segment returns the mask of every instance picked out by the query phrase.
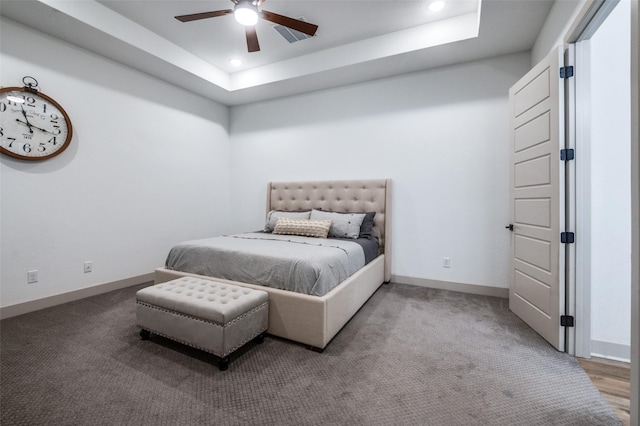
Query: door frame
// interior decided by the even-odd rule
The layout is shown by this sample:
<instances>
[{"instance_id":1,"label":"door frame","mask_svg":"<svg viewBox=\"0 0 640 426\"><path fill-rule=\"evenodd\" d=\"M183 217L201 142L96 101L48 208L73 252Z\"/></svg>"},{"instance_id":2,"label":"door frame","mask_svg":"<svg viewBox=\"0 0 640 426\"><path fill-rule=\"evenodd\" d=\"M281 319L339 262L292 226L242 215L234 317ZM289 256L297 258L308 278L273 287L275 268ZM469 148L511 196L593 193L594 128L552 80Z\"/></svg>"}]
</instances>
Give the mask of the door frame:
<instances>
[{"instance_id":1,"label":"door frame","mask_svg":"<svg viewBox=\"0 0 640 426\"><path fill-rule=\"evenodd\" d=\"M630 53L631 59L631 180L632 213L631 234L632 239L631 282L631 393L630 399L631 413L630 426L640 426L640 361L640 148L639 143L640 135L640 6L637 1L631 1L631 49ZM562 35L564 45L577 42L604 3L603 0L586 0L570 25ZM584 294L584 287L577 299L587 296L589 301L588 309L590 307L590 294ZM580 332L578 327L576 339L584 339ZM592 25L599 26L598 17Z\"/></svg>"},{"instance_id":2,"label":"door frame","mask_svg":"<svg viewBox=\"0 0 640 426\"><path fill-rule=\"evenodd\" d=\"M567 287L567 307L575 312L576 323L575 330L569 330L567 336L567 347L572 347L574 351L566 351L573 355L585 358L591 358L591 231L591 170L590 166L592 158L590 149L591 145L590 120L591 86L592 82L590 66L591 58L589 44L592 37L621 0L593 0L585 5L582 16L577 18L565 39L566 56L565 61L566 65L575 65L576 77L572 79L573 91L571 95L567 94L567 109L573 112L567 115L567 141L572 141L574 147L580 141L576 156L580 161L573 167L575 180L573 186L574 193L573 202L575 207L573 218L577 236L574 251L574 263L567 263L573 271L573 290ZM579 265L575 262L576 256L580 261ZM569 269L566 274L571 275L572 273ZM581 108L575 108L578 103ZM574 195L580 193L580 198Z\"/></svg>"},{"instance_id":3,"label":"door frame","mask_svg":"<svg viewBox=\"0 0 640 426\"><path fill-rule=\"evenodd\" d=\"M579 142L579 156L580 160L576 167L576 181L575 188L580 197L576 199L576 233L579 237L576 243L576 255L580 262L575 268L576 283L575 294L576 329L574 335L575 356L586 358L591 357L591 242L591 191L591 171L589 166L591 162L591 133L589 129L590 118L590 107L583 107L576 110L573 132ZM584 106L589 105L591 96L590 55L589 40L576 41L574 52L574 60L577 70L580 70L580 78L576 78L575 96L572 100L573 104L579 103Z\"/></svg>"},{"instance_id":4,"label":"door frame","mask_svg":"<svg viewBox=\"0 0 640 426\"><path fill-rule=\"evenodd\" d=\"M578 236L577 241L579 244L582 238L580 232L577 228L577 182L577 166L576 161L566 161L565 166L565 219L564 230L568 232L575 232ZM581 319L577 311L577 306L584 307L577 303L577 254L578 244L567 244L565 248L565 315ZM566 78L564 87L565 99L564 117L565 125L564 129L565 133L564 148L576 150L577 140L576 89L576 78ZM575 322L575 327L565 327L565 351L571 355L576 355L576 346L578 333L581 329L580 324L582 320ZM575 45L571 44L566 47L564 54L564 66L573 66L577 71Z\"/></svg>"}]
</instances>

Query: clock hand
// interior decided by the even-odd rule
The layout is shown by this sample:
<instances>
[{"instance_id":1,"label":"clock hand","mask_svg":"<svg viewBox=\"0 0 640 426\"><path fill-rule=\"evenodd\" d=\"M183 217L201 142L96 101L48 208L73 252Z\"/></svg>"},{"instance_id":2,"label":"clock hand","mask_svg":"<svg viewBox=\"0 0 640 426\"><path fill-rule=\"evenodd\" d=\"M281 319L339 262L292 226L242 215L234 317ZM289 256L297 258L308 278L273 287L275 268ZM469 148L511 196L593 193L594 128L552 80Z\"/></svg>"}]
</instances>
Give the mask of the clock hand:
<instances>
[{"instance_id":1,"label":"clock hand","mask_svg":"<svg viewBox=\"0 0 640 426\"><path fill-rule=\"evenodd\" d=\"M29 128L29 132L32 133L33 133L33 129L32 128L33 126L29 123L16 118L16 121L22 124L24 124L28 126Z\"/></svg>"},{"instance_id":2,"label":"clock hand","mask_svg":"<svg viewBox=\"0 0 640 426\"><path fill-rule=\"evenodd\" d=\"M54 133L50 131L40 127L32 125L30 123L19 120L21 119L16 119L16 121L21 123L24 124L25 124L31 128L34 128L47 133L54 134ZM31 133L33 133L32 130Z\"/></svg>"},{"instance_id":3,"label":"clock hand","mask_svg":"<svg viewBox=\"0 0 640 426\"><path fill-rule=\"evenodd\" d=\"M30 124L26 113L21 103L20 107L21 106L22 115L23 115L25 119L25 123L22 124L26 124L29 127L30 133L33 133L32 125ZM15 119L18 121L21 121L17 119Z\"/></svg>"},{"instance_id":4,"label":"clock hand","mask_svg":"<svg viewBox=\"0 0 640 426\"><path fill-rule=\"evenodd\" d=\"M50 131L43 128L42 128L35 126L32 125L31 127L32 127L43 132L48 133L54 135L54 133Z\"/></svg>"}]
</instances>

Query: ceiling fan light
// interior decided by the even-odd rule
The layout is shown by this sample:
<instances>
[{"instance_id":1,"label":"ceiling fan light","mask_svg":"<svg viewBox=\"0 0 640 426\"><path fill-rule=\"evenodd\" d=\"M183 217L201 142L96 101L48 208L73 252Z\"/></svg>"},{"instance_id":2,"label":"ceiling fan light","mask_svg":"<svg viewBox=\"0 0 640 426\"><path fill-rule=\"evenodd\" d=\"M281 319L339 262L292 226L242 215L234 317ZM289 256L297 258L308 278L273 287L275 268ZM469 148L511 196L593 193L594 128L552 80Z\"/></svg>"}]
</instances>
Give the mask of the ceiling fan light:
<instances>
[{"instance_id":1,"label":"ceiling fan light","mask_svg":"<svg viewBox=\"0 0 640 426\"><path fill-rule=\"evenodd\" d=\"M258 14L257 7L250 2L246 1L244 2L240 2L235 6L234 11L234 16L237 22L245 26L254 26L258 21Z\"/></svg>"}]
</instances>

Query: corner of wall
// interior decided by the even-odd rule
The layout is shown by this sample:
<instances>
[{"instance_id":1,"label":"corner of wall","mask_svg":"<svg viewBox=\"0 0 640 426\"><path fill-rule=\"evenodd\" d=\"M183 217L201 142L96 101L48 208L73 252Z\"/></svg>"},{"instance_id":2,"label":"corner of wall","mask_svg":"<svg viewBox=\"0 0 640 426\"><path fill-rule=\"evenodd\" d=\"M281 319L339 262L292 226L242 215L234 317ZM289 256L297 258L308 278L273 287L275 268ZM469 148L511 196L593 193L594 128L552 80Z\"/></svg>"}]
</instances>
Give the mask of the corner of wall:
<instances>
[{"instance_id":1,"label":"corner of wall","mask_svg":"<svg viewBox=\"0 0 640 426\"><path fill-rule=\"evenodd\" d=\"M565 1L555 1L552 6L545 22L531 50L531 60L532 66L536 64L548 54L556 47L564 44L566 34L568 33L574 22L578 21L580 16L586 13L594 0L570 0Z\"/></svg>"},{"instance_id":2,"label":"corner of wall","mask_svg":"<svg viewBox=\"0 0 640 426\"><path fill-rule=\"evenodd\" d=\"M640 15L638 1L631 1L631 139L632 209L632 251L631 328L631 387L630 406L635 407L631 411L630 425L635 426L640 426L640 374L640 221L639 217L640 205L640 149L639 145L640 133L640 25Z\"/></svg>"}]
</instances>

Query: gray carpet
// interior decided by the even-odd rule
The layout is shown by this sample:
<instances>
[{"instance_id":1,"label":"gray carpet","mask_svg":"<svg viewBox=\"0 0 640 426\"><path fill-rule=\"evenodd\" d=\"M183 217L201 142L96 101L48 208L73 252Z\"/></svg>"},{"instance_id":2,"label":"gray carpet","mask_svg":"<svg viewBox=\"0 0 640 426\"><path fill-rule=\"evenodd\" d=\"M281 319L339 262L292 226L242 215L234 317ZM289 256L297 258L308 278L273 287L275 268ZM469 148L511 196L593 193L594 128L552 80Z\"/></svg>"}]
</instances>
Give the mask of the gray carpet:
<instances>
[{"instance_id":1,"label":"gray carpet","mask_svg":"<svg viewBox=\"0 0 640 426\"><path fill-rule=\"evenodd\" d=\"M395 284L383 285L322 353L316 353L294 343L268 336L262 345L251 343L233 357L228 371L220 372L212 363L212 356L153 335L150 341L141 341L135 326L135 291L143 286L125 289L1 321L0 326L0 420L3 425L387 425L614 425L621 424L574 358L554 350L508 310L507 300Z\"/></svg>"}]
</instances>

